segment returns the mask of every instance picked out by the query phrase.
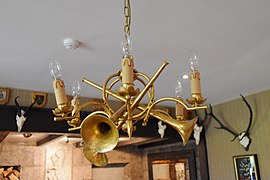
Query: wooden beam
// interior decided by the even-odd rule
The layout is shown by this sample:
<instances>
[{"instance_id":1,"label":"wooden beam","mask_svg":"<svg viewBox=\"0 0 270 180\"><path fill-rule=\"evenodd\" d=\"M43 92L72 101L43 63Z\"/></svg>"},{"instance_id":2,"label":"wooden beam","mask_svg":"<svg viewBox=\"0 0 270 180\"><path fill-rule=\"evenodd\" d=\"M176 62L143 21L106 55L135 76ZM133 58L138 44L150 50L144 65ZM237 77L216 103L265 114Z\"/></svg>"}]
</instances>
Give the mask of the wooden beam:
<instances>
[{"instance_id":1,"label":"wooden beam","mask_svg":"<svg viewBox=\"0 0 270 180\"><path fill-rule=\"evenodd\" d=\"M160 141L152 141L151 143L151 141L143 143L138 145L138 149L142 149L149 148L157 146L161 146L163 145L175 143L182 142L181 139L172 138L168 138L164 139L166 138L161 139L160 137Z\"/></svg>"},{"instance_id":2,"label":"wooden beam","mask_svg":"<svg viewBox=\"0 0 270 180\"><path fill-rule=\"evenodd\" d=\"M162 139L160 138L147 138L139 137L135 137L130 140L127 140L119 142L116 147L117 148L128 146L138 146L148 144L155 143L168 140L167 138ZM82 142L77 142L75 146L77 148L81 148L84 146L80 143Z\"/></svg>"},{"instance_id":3,"label":"wooden beam","mask_svg":"<svg viewBox=\"0 0 270 180\"><path fill-rule=\"evenodd\" d=\"M131 145L135 145L139 146L137 145L147 144L155 142L158 142L166 140L167 139L155 138L147 138L139 137L135 137L130 140L123 141L118 143L117 147L122 147Z\"/></svg>"},{"instance_id":4,"label":"wooden beam","mask_svg":"<svg viewBox=\"0 0 270 180\"><path fill-rule=\"evenodd\" d=\"M79 130L71 132L67 130L70 128L70 127L66 121L54 121L54 114L52 113L52 109L42 108L32 108L28 115L27 119L24 124L22 128L22 132L39 132L58 133L79 134ZM17 111L15 106L5 105L1 106L0 107L0 131L4 131L17 132L16 117L16 115ZM90 112L82 111L81 114L81 119L84 119L89 113ZM28 107L23 107L21 108L25 109Z\"/></svg>"},{"instance_id":5,"label":"wooden beam","mask_svg":"<svg viewBox=\"0 0 270 180\"><path fill-rule=\"evenodd\" d=\"M52 113L52 109L40 108L33 108L28 115L28 117L23 126L22 131L26 133L29 132L33 133L37 132L41 132L43 133L47 132L51 134L53 133L57 134L62 133L80 135L80 130L72 131L67 131L70 127L66 121L54 121L54 114ZM16 119L15 121L17 111L15 106L5 105L0 106L0 132L3 131L17 132ZM143 126L141 121L134 122L134 126L136 126L136 130L133 134L133 137L141 137L154 139L156 138L160 138L158 131L158 119L154 118L155 117L150 117L146 127ZM167 126L164 138L180 139L178 140L181 141L181 139L177 131L171 127ZM90 112L85 111L81 111L80 116L81 114L81 120L88 116ZM119 133L120 136L128 136L124 131L120 130ZM26 106L21 108L27 108Z\"/></svg>"},{"instance_id":6,"label":"wooden beam","mask_svg":"<svg viewBox=\"0 0 270 180\"><path fill-rule=\"evenodd\" d=\"M9 132L10 131L0 131L0 145L2 143L4 139L8 136Z\"/></svg>"},{"instance_id":7,"label":"wooden beam","mask_svg":"<svg viewBox=\"0 0 270 180\"><path fill-rule=\"evenodd\" d=\"M62 136L64 135L50 135L45 138L37 142L37 146L42 146L56 141L64 137Z\"/></svg>"}]
</instances>

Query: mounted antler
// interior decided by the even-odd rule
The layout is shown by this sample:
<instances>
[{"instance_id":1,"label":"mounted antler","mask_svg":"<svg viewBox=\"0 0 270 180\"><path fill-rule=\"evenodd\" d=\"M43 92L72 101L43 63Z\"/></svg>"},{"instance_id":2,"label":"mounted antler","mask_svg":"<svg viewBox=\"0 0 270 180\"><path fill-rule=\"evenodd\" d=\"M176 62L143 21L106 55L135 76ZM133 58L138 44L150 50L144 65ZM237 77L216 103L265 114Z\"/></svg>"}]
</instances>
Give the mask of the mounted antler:
<instances>
[{"instance_id":1,"label":"mounted antler","mask_svg":"<svg viewBox=\"0 0 270 180\"><path fill-rule=\"evenodd\" d=\"M20 96L18 96L15 98L15 102L17 110L16 120L17 122L18 132L20 132L25 121L26 121L28 114L30 110L36 102L37 99L35 98L34 102L24 111L20 106L17 100Z\"/></svg>"},{"instance_id":2,"label":"mounted antler","mask_svg":"<svg viewBox=\"0 0 270 180\"><path fill-rule=\"evenodd\" d=\"M208 115L207 110L208 109L204 109L204 113L205 115L203 119L199 118L198 114L196 109L195 111L195 115L198 116L198 118L197 122L194 127L193 131L194 133L193 135L196 141L196 145L199 145L200 141L200 134L203 128L203 127L207 121L209 113Z\"/></svg>"},{"instance_id":3,"label":"mounted antler","mask_svg":"<svg viewBox=\"0 0 270 180\"><path fill-rule=\"evenodd\" d=\"M231 142L235 140L237 138L239 139L240 143L245 149L247 152L249 149L249 147L251 143L251 138L249 137L250 133L249 133L252 122L253 117L253 113L251 108L250 106L242 94L240 94L240 95L247 106L249 110L250 113L249 122L247 129L238 134L224 125L222 123L213 113L212 111L212 107L210 104L210 111L209 115L213 117L220 125L220 127L215 127L218 129L224 129L224 130L229 132L230 133L234 136L234 139L231 140Z\"/></svg>"}]
</instances>

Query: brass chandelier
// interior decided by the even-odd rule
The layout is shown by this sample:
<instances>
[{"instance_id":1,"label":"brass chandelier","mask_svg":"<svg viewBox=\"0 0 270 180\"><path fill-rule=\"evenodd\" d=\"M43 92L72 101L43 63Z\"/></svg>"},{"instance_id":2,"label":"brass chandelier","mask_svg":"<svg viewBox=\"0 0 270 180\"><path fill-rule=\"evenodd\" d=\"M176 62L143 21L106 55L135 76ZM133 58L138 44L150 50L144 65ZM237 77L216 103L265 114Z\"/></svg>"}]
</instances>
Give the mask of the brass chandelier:
<instances>
[{"instance_id":1,"label":"brass chandelier","mask_svg":"<svg viewBox=\"0 0 270 180\"><path fill-rule=\"evenodd\" d=\"M106 152L113 150L116 147L119 140L119 130L123 130L131 137L136 128L133 124L134 121L142 121L142 126L146 126L150 115L174 128L181 136L184 145L186 144L192 132L198 118L196 117L190 120L184 113L186 111L193 111L197 109L204 109L208 106L202 106L206 99L202 97L200 83L200 73L197 68L196 56L192 59L191 64L190 82L191 86L191 99L186 100L190 107L185 103L181 97L174 98L172 97L164 97L154 101L154 83L164 69L169 64L166 60L151 78L145 74L134 69L134 57L130 54L131 46L130 35L131 13L130 4L129 0L124 0L124 10L125 20L124 31L125 39L123 46L122 69L118 72L108 77L105 81L103 87L85 78L82 81L101 91L103 102L90 101L80 105L78 96L80 87L77 83L73 88L73 99L68 103L64 82L61 78L61 65L56 61L51 61L49 66L50 68L50 73L54 79L53 85L57 106L53 111L56 121L61 120L66 120L71 127L70 131L79 129L84 143L83 152L86 158L93 164L97 166L104 166L108 164ZM174 118L165 111L154 108L157 104L164 101L174 101L176 104L176 114ZM80 112L84 107L100 105L102 110L95 111L91 113L83 120L80 119ZM109 95L122 102L123 106L116 111L109 105L108 100ZM143 98L147 93L149 100L148 104L144 105L140 103ZM142 91L134 86L135 80L143 85ZM112 91L119 81L121 86Z\"/></svg>"}]
</instances>

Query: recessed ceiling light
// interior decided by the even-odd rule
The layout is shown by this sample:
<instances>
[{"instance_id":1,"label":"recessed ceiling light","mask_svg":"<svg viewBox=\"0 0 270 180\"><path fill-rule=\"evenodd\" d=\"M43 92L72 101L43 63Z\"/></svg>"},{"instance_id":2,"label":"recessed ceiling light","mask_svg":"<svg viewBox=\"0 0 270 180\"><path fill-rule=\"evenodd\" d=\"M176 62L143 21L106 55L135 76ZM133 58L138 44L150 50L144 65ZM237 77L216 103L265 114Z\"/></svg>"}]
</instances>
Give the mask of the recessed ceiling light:
<instances>
[{"instance_id":1,"label":"recessed ceiling light","mask_svg":"<svg viewBox=\"0 0 270 180\"><path fill-rule=\"evenodd\" d=\"M182 75L182 79L186 79L185 80L189 78L189 76L185 74L186 75Z\"/></svg>"}]
</instances>

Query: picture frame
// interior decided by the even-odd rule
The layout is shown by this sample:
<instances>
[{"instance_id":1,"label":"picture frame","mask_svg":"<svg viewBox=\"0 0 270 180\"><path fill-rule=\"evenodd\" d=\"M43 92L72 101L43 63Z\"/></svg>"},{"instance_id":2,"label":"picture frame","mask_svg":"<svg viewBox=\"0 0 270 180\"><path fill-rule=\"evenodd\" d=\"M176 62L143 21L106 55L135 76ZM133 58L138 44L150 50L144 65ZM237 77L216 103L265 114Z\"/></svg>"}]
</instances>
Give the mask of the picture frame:
<instances>
[{"instance_id":1,"label":"picture frame","mask_svg":"<svg viewBox=\"0 0 270 180\"><path fill-rule=\"evenodd\" d=\"M9 101L10 93L10 89L8 88L0 88L0 105L3 105L8 103Z\"/></svg>"},{"instance_id":2,"label":"picture frame","mask_svg":"<svg viewBox=\"0 0 270 180\"><path fill-rule=\"evenodd\" d=\"M235 171L236 180L247 180L245 179L254 180L260 180L259 166L258 163L257 155L255 154L251 154L249 155L245 155L233 156L234 169Z\"/></svg>"},{"instance_id":3,"label":"picture frame","mask_svg":"<svg viewBox=\"0 0 270 180\"><path fill-rule=\"evenodd\" d=\"M44 107L47 101L47 93L41 92L32 92L32 101L33 103L36 97L37 99L37 100L34 106L34 107L39 108L40 108Z\"/></svg>"}]
</instances>

